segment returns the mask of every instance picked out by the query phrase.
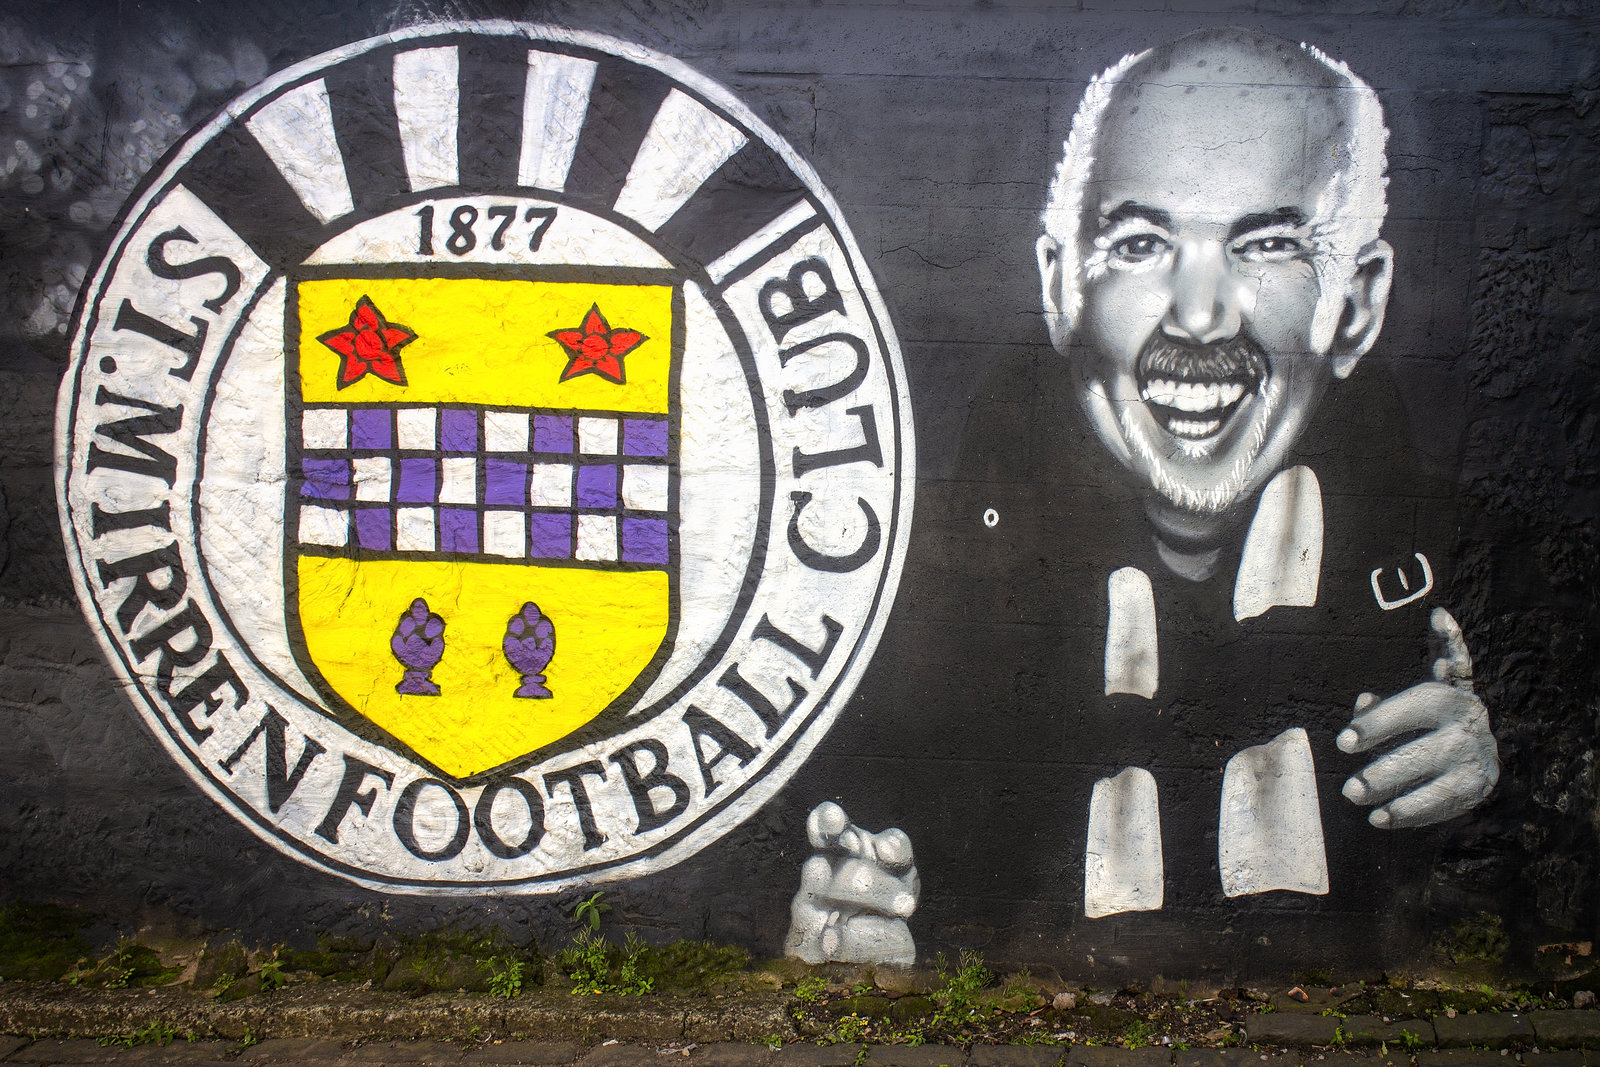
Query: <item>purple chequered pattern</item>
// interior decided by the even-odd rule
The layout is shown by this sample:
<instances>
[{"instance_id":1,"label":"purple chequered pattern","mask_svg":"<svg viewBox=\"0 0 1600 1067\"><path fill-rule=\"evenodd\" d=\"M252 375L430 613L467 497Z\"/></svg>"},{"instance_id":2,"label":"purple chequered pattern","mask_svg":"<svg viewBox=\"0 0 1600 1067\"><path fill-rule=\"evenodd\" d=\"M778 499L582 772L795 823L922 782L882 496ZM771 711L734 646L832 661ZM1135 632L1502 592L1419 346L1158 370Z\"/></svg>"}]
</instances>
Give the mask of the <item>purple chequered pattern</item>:
<instances>
[{"instance_id":1,"label":"purple chequered pattern","mask_svg":"<svg viewBox=\"0 0 1600 1067\"><path fill-rule=\"evenodd\" d=\"M362 508L355 512L355 527L357 544L364 549L380 551L389 551L392 547L392 510L387 508Z\"/></svg>"},{"instance_id":2,"label":"purple chequered pattern","mask_svg":"<svg viewBox=\"0 0 1600 1067\"><path fill-rule=\"evenodd\" d=\"M325 459L303 458L302 463L303 481L301 491L303 497L326 500L348 500L351 493L351 462L346 459Z\"/></svg>"},{"instance_id":3,"label":"purple chequered pattern","mask_svg":"<svg viewBox=\"0 0 1600 1067\"><path fill-rule=\"evenodd\" d=\"M548 415L534 415L533 420L533 450L539 452L570 454L574 451L574 418L570 416Z\"/></svg>"},{"instance_id":4,"label":"purple chequered pattern","mask_svg":"<svg viewBox=\"0 0 1600 1067\"><path fill-rule=\"evenodd\" d=\"M578 507L592 509L611 509L617 506L617 490L618 468L608 465L587 465L577 468L575 500Z\"/></svg>"},{"instance_id":5,"label":"purple chequered pattern","mask_svg":"<svg viewBox=\"0 0 1600 1067\"><path fill-rule=\"evenodd\" d=\"M526 463L489 457L485 462L484 504L519 506L528 503L529 469Z\"/></svg>"},{"instance_id":6,"label":"purple chequered pattern","mask_svg":"<svg viewBox=\"0 0 1600 1067\"><path fill-rule=\"evenodd\" d=\"M664 420L642 419L631 418L624 421L623 430L623 453L628 456L649 457L666 457L668 453L668 423Z\"/></svg>"},{"instance_id":7,"label":"purple chequered pattern","mask_svg":"<svg viewBox=\"0 0 1600 1067\"><path fill-rule=\"evenodd\" d=\"M441 508L439 512L438 529L439 547L441 551L468 553L475 553L479 551L478 520L477 511L455 508Z\"/></svg>"},{"instance_id":8,"label":"purple chequered pattern","mask_svg":"<svg viewBox=\"0 0 1600 1067\"><path fill-rule=\"evenodd\" d=\"M554 559L571 559L574 545L573 532L574 519L572 515L564 513L535 513L530 516L529 526L530 536L530 555L535 558Z\"/></svg>"},{"instance_id":9,"label":"purple chequered pattern","mask_svg":"<svg viewBox=\"0 0 1600 1067\"><path fill-rule=\"evenodd\" d=\"M474 556L482 551L482 512L488 508L520 510L528 519L528 559L573 560L576 547L576 517L579 512L609 514L617 519L618 563L663 567L670 561L670 519L628 511L620 495L623 465L666 463L671 451L670 423L667 418L618 414L618 455L577 457L577 414L531 413L530 452L514 450L482 455L483 414L475 409L436 407L436 454L398 454L395 408L348 407L348 448L334 451L320 450L301 458L301 496L308 501L344 510L350 517L350 546L376 553L395 553L395 505L426 506L434 513L438 551ZM445 505L441 501L441 455L476 456L476 487L470 503ZM570 479L571 505L560 510L544 509L529 498L534 474L530 464L555 464ZM354 460L369 457L390 463L390 499L369 503L355 499Z\"/></svg>"},{"instance_id":10,"label":"purple chequered pattern","mask_svg":"<svg viewBox=\"0 0 1600 1067\"><path fill-rule=\"evenodd\" d=\"M631 518L625 517L621 523L621 557L624 561L649 564L666 564L668 560L668 530L666 521L661 519Z\"/></svg>"},{"instance_id":11,"label":"purple chequered pattern","mask_svg":"<svg viewBox=\"0 0 1600 1067\"><path fill-rule=\"evenodd\" d=\"M439 425L439 447L443 452L475 452L478 448L478 412L469 410L447 409L440 412Z\"/></svg>"},{"instance_id":12,"label":"purple chequered pattern","mask_svg":"<svg viewBox=\"0 0 1600 1067\"><path fill-rule=\"evenodd\" d=\"M385 409L354 409L351 413L351 447L356 450L386 450L393 447L393 411Z\"/></svg>"},{"instance_id":13,"label":"purple chequered pattern","mask_svg":"<svg viewBox=\"0 0 1600 1067\"><path fill-rule=\"evenodd\" d=\"M405 458L398 461L398 476L395 500L406 503L433 503L437 501L438 495L437 461L430 458Z\"/></svg>"}]
</instances>

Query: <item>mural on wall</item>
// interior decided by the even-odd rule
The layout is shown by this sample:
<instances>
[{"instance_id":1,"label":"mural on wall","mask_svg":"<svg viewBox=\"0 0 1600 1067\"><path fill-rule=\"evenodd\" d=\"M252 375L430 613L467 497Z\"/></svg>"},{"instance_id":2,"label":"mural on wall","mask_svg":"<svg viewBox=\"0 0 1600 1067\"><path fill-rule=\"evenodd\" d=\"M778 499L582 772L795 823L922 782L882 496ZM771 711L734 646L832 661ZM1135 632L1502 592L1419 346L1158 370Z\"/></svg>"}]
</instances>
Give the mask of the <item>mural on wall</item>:
<instances>
[{"instance_id":1,"label":"mural on wall","mask_svg":"<svg viewBox=\"0 0 1600 1067\"><path fill-rule=\"evenodd\" d=\"M1377 94L1344 64L1313 47L1241 30L1206 30L1122 59L1091 81L1078 106L1049 188L1036 250L1046 328L1067 369L1065 405L1024 428L1024 404L1008 404L988 425L976 414L963 444L962 520L1003 535L1009 507L987 496L1015 483L1045 541L981 542L973 586L992 580L1058 622L1059 645L1016 643L1007 661L1017 673L1042 672L1041 699L1018 710L1040 724L1039 760L1053 732L1066 750L1050 790L1033 790L1028 820L1071 830L1061 834L982 819L994 850L1067 853L1033 892L1075 900L1088 920L1135 912L1224 906L1239 897L1371 892L1401 876L1413 830L1464 816L1491 795L1500 774L1499 750L1452 604L1449 565L1455 531L1450 490L1429 486L1402 461L1369 459L1409 437L1365 387L1359 365L1381 332L1396 264L1380 232L1386 214L1386 127ZM1010 457L1030 454L1030 433L1051 469L1019 471ZM865 896L855 906L885 922L899 913ZM866 852L858 859L888 877L896 867ZM1039 554L1052 557L1050 579L1040 578Z\"/></svg>"},{"instance_id":2,"label":"mural on wall","mask_svg":"<svg viewBox=\"0 0 1600 1067\"><path fill-rule=\"evenodd\" d=\"M807 164L722 89L661 54L601 36L503 22L425 26L344 47L273 75L183 142L126 208L124 224L86 288L57 415L61 524L84 611L147 724L192 779L266 841L298 858L372 887L421 892L542 891L662 869L712 842L770 798L824 736L867 665L897 587L911 510L912 426L896 339L852 237Z\"/></svg>"}]
</instances>

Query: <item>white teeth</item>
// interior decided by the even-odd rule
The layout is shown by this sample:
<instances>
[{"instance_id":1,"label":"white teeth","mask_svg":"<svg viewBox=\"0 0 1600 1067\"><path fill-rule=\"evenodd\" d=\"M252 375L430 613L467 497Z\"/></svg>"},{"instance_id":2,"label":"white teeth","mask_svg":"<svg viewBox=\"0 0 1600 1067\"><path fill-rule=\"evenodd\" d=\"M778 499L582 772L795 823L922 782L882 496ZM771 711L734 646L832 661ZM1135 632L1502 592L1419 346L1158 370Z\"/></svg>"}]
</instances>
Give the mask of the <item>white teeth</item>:
<instances>
[{"instance_id":1,"label":"white teeth","mask_svg":"<svg viewBox=\"0 0 1600 1067\"><path fill-rule=\"evenodd\" d=\"M1199 420L1192 420L1174 419L1169 422L1168 427L1169 431L1178 436L1199 439L1206 437L1217 431L1221 425L1221 419Z\"/></svg>"},{"instance_id":2,"label":"white teeth","mask_svg":"<svg viewBox=\"0 0 1600 1067\"><path fill-rule=\"evenodd\" d=\"M1181 411L1195 413L1213 412L1236 403L1244 394L1246 388L1238 382L1179 382L1171 380L1157 379L1148 383L1142 391L1142 399Z\"/></svg>"}]
</instances>

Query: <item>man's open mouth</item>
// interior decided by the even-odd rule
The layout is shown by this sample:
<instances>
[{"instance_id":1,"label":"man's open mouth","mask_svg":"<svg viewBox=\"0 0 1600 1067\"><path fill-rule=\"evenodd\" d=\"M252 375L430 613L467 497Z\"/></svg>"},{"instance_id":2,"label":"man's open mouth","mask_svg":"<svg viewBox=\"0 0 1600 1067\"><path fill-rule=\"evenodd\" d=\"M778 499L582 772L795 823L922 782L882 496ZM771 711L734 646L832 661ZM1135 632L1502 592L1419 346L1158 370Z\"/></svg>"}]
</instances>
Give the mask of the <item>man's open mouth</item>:
<instances>
[{"instance_id":1,"label":"man's open mouth","mask_svg":"<svg viewBox=\"0 0 1600 1067\"><path fill-rule=\"evenodd\" d=\"M1174 436L1192 440L1203 440L1221 432L1246 396L1259 392L1268 380L1267 360L1253 344L1242 338L1204 347L1180 345L1158 334L1140 357L1137 370L1140 396L1153 416Z\"/></svg>"}]
</instances>

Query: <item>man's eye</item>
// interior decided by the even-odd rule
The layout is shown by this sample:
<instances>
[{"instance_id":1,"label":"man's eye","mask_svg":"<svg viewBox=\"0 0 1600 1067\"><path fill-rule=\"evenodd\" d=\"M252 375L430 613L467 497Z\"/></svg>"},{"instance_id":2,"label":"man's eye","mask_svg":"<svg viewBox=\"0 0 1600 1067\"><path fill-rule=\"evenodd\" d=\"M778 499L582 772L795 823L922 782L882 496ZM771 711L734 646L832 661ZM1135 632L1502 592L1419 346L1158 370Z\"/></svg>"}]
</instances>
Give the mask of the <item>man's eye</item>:
<instances>
[{"instance_id":1,"label":"man's eye","mask_svg":"<svg viewBox=\"0 0 1600 1067\"><path fill-rule=\"evenodd\" d=\"M1162 254L1170 247L1165 240L1155 234L1142 234L1122 239L1111 247L1112 254L1123 261L1141 262Z\"/></svg>"},{"instance_id":2,"label":"man's eye","mask_svg":"<svg viewBox=\"0 0 1600 1067\"><path fill-rule=\"evenodd\" d=\"M1297 256L1303 249L1303 243L1295 238L1287 236L1272 236L1255 239L1236 247L1236 254L1248 261L1268 261L1288 259Z\"/></svg>"}]
</instances>

